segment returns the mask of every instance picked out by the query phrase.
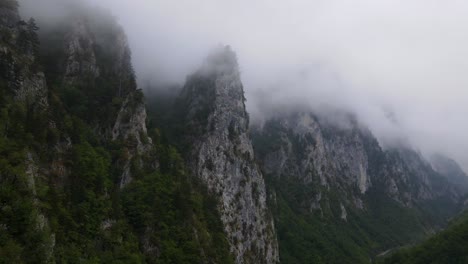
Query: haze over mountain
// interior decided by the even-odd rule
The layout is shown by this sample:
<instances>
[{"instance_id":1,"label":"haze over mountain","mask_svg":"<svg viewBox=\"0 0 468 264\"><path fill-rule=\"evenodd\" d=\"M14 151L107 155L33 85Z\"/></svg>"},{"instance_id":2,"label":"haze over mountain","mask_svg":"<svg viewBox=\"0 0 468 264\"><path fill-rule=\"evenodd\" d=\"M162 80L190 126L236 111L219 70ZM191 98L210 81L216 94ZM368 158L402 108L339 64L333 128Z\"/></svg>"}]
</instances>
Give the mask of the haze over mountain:
<instances>
[{"instance_id":1,"label":"haze over mountain","mask_svg":"<svg viewBox=\"0 0 468 264\"><path fill-rule=\"evenodd\" d=\"M464 86L463 36L451 31L464 27L454 22L463 3L421 3L418 7L403 2L327 1L277 3L273 2L151 1L0 0L0 259L7 263L219 263L254 264L418 262L465 263L467 229L468 177L460 165L466 145L464 115L466 111Z\"/></svg>"},{"instance_id":2,"label":"haze over mountain","mask_svg":"<svg viewBox=\"0 0 468 264\"><path fill-rule=\"evenodd\" d=\"M255 121L271 114L272 107L304 105L322 109L323 105L355 112L383 142L390 142L403 137L425 153L440 152L458 160L466 170L468 166L468 157L465 151L468 147L466 115L468 115L468 76L468 19L463 11L468 8L466 1L374 1L368 0L346 1L341 0L323 1L276 1L158 0L154 1L144 0L86 0L91 4L109 9L119 20L127 32L139 81L144 84L149 78L154 82L182 83L186 75L194 70L208 51L219 43L230 44L237 52L246 92L248 110ZM37 5L38 0L21 0L23 16L58 17L66 6L66 0L41 0L41 5ZM387 119L388 113L392 113L397 122Z\"/></svg>"}]
</instances>

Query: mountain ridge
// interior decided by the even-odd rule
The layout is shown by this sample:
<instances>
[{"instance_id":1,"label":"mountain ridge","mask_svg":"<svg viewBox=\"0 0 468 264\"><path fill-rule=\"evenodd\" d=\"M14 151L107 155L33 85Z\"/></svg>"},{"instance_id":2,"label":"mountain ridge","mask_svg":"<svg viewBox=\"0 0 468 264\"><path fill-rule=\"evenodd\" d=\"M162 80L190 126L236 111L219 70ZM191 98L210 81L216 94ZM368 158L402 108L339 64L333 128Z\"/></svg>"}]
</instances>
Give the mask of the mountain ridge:
<instances>
[{"instance_id":1,"label":"mountain ridge","mask_svg":"<svg viewBox=\"0 0 468 264\"><path fill-rule=\"evenodd\" d=\"M70 18L56 25L43 28L33 19L24 22L19 15L17 1L0 0L0 220L0 259L10 263L304 263L370 263L382 251L410 243L415 243L446 226L448 220L462 209L466 192L466 176L452 160L440 156L427 162L418 151L406 146L384 149L372 133L353 114L333 112L326 118L307 110L285 115L280 111L260 129L251 124L245 103L246 99L235 52L228 46L221 46L210 53L199 69L189 76L182 88L148 99L138 87L125 32L109 14L83 7L76 10Z\"/></svg>"}]
</instances>

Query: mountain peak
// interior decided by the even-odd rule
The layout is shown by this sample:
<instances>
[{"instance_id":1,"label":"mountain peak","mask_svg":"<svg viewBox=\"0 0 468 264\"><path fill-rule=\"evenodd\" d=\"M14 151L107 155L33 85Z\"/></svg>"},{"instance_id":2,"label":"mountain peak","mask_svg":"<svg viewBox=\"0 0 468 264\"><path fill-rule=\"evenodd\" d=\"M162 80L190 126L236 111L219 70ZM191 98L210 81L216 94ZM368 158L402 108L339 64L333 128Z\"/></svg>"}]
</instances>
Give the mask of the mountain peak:
<instances>
[{"instance_id":1,"label":"mountain peak","mask_svg":"<svg viewBox=\"0 0 468 264\"><path fill-rule=\"evenodd\" d=\"M187 123L186 129L191 147L188 163L193 175L202 180L207 186L209 191L216 196L224 227L230 246L231 251L235 258L235 263L278 263L278 248L273 221L266 203L267 196L265 184L262 174L255 161L253 150L249 137L248 128L249 119L245 108L243 87L238 68L236 56L229 46L224 46L216 49L208 56L200 70L188 78L180 97L181 107L185 107L185 119Z\"/></svg>"},{"instance_id":2,"label":"mountain peak","mask_svg":"<svg viewBox=\"0 0 468 264\"><path fill-rule=\"evenodd\" d=\"M234 73L238 74L238 65L236 53L232 49L229 45L220 45L213 50L208 56L205 61L200 70L201 73L207 75L230 74Z\"/></svg>"}]
</instances>

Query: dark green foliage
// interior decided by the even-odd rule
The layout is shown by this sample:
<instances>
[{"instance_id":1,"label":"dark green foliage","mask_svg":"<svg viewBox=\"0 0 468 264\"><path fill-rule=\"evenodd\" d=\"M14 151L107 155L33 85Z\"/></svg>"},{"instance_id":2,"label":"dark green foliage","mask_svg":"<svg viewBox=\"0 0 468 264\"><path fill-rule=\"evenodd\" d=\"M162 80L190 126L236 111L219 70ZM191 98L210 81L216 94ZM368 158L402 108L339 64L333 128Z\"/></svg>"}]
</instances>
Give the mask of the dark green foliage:
<instances>
[{"instance_id":1,"label":"dark green foliage","mask_svg":"<svg viewBox=\"0 0 468 264\"><path fill-rule=\"evenodd\" d=\"M422 215L418 215L415 211L404 207L387 197L378 193L368 193L365 202L370 206L364 211L347 207L347 221L341 220L340 199L333 191L322 190L322 211L317 210L309 211L310 204L306 202L312 200L317 190L314 186L301 184L296 180L285 177L279 179L268 177L267 186L276 192L276 203L273 207L273 211L280 249L281 263L370 263L371 259L379 253L391 248L418 241L424 237L424 229L430 225L424 221Z\"/></svg>"},{"instance_id":2,"label":"dark green foliage","mask_svg":"<svg viewBox=\"0 0 468 264\"><path fill-rule=\"evenodd\" d=\"M276 202L271 201L279 243L281 263L371 263L376 256L385 251L424 239L434 228L444 226L444 220L456 210L454 203L443 198L407 207L385 195L386 182L380 182L380 178L376 177L371 188L361 197L364 208L360 210L349 197L359 195L335 185L331 182L329 188L322 186L317 175L313 175L311 183L305 185L302 179L291 170L291 175L266 174L267 189L275 194ZM294 156L288 158L293 162L300 162L307 153L306 147L316 145L312 136L299 136L295 133L284 128L280 122L266 122L261 132L254 129L252 136L257 157L261 159L285 146L284 138L288 139L291 144L285 145L291 148ZM369 157L369 174L378 175L383 165L392 166L391 162L400 161L387 158L375 139L370 136L364 137L364 144ZM329 128L325 132L327 137L340 137L342 131ZM345 206L347 214L346 221L341 218L341 204ZM320 192L320 200L316 199ZM315 208L320 204L320 209ZM347 131L353 133L357 131Z\"/></svg>"},{"instance_id":3,"label":"dark green foliage","mask_svg":"<svg viewBox=\"0 0 468 264\"><path fill-rule=\"evenodd\" d=\"M461 264L468 263L468 216L465 214L454 222L447 230L443 231L417 246L400 250L385 259L381 260L381 263L390 264L443 264L447 263L454 264Z\"/></svg>"},{"instance_id":4,"label":"dark green foliage","mask_svg":"<svg viewBox=\"0 0 468 264\"><path fill-rule=\"evenodd\" d=\"M195 74L189 77L179 96L177 98L174 103L171 117L174 121L169 124L168 128L171 132L170 135L174 135L169 139L184 153L189 153L191 143L204 134L212 132L214 128L212 122L210 127L208 117L213 110L215 104L213 103L216 98L215 87L215 78L201 74ZM190 130L190 134L186 132Z\"/></svg>"},{"instance_id":5,"label":"dark green foliage","mask_svg":"<svg viewBox=\"0 0 468 264\"><path fill-rule=\"evenodd\" d=\"M156 173L145 176L142 180L133 182L127 187L122 196L124 211L134 229L160 251L159 256L151 256L148 262L167 263L199 263L206 261L213 263L232 263L223 229L218 216L215 202L208 198L206 192L196 190L201 187L192 186L186 179L178 178L183 175L171 174L162 174Z\"/></svg>"},{"instance_id":6,"label":"dark green foliage","mask_svg":"<svg viewBox=\"0 0 468 264\"><path fill-rule=\"evenodd\" d=\"M38 150L41 143L45 144L43 136L48 130L43 126L36 127L33 125L42 125L44 113L39 111L34 112L30 106L14 101L3 80L0 84L0 263L40 263L45 262L50 241L49 231L47 227L40 227L43 192L43 186L40 179L34 180L32 175L26 172L34 169L30 162L33 157L33 151Z\"/></svg>"},{"instance_id":7,"label":"dark green foliage","mask_svg":"<svg viewBox=\"0 0 468 264\"><path fill-rule=\"evenodd\" d=\"M41 40L45 44L38 50L37 27L34 20L21 24L18 39L2 34L0 42L10 50L1 54L0 77L0 263L233 263L229 247L218 213L216 201L210 196L203 185L187 176L183 160L178 151L161 138L166 137L165 125L149 127L155 144L151 150L133 157L128 154L135 146L135 138L113 141L95 128L111 128L125 102L131 119L131 111L142 104L144 98L143 93L136 88L129 50L125 51L121 65L113 65L117 59L116 50L105 46L116 41L116 25L106 25L96 30L104 34L98 36L97 44L94 48L99 69L99 77L82 74L75 83L64 82L63 62L65 58L62 42L68 27L43 34ZM38 69L23 67L32 61L40 62L44 69L48 85L48 107L41 108L33 103L19 101L14 97L20 71L34 75ZM134 181L122 189L120 183L124 164L129 161ZM143 132L140 137L143 142L149 144L149 140ZM17 2L2 0L0 7ZM15 60L18 65L14 64L13 75L10 67ZM155 169L154 163L159 163L159 169ZM17 39L21 45L14 45ZM165 132L154 133L160 129ZM38 61L36 52L40 52Z\"/></svg>"}]
</instances>

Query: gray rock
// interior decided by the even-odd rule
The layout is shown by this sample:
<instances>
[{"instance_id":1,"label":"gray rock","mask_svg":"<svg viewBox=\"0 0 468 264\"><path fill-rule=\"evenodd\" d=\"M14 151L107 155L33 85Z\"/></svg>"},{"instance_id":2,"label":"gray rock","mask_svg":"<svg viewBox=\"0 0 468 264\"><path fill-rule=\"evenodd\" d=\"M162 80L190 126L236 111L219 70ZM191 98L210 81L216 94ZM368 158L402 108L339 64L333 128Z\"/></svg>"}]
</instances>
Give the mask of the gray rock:
<instances>
[{"instance_id":1,"label":"gray rock","mask_svg":"<svg viewBox=\"0 0 468 264\"><path fill-rule=\"evenodd\" d=\"M416 151L407 146L401 146L386 150L382 149L377 141L369 130L359 125L352 116L342 113L343 117L333 119L348 120L346 125L335 123L324 117L319 117L307 112L300 112L277 117L265 123L262 128L257 128L255 132L256 138L260 138L256 144L256 151L265 172L274 177L287 177L306 185L310 185L312 189L321 194L320 189L332 190L339 195L343 202L340 206L342 211L341 218L346 215L346 207L352 207L360 210L365 209L366 205L363 201L367 192L371 190L383 193L394 200L407 207L412 207L417 204L440 199L446 199L454 205L458 204L463 193L458 190L441 175L432 169L431 165ZM317 196L311 195L308 201L304 201L304 207L312 211L317 210L322 210L320 201L328 201L323 195Z\"/></svg>"},{"instance_id":2,"label":"gray rock","mask_svg":"<svg viewBox=\"0 0 468 264\"><path fill-rule=\"evenodd\" d=\"M189 78L182 92L182 96L187 104L187 117L192 131L198 131L191 138L193 142L193 148L188 162L194 175L206 183L210 192L218 197L221 217L236 263L275 263L279 261L278 248L273 221L266 203L267 196L263 176L254 161L254 153L248 134L249 119L245 109L243 87L241 82L235 55L228 47L223 47L208 58L202 69Z\"/></svg>"}]
</instances>

